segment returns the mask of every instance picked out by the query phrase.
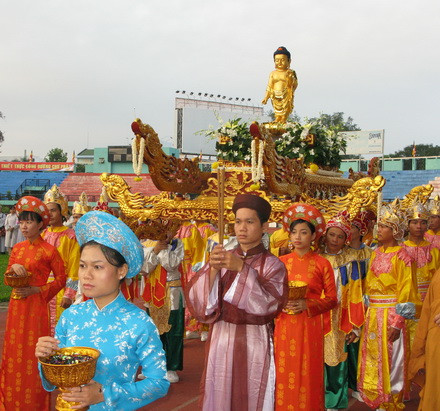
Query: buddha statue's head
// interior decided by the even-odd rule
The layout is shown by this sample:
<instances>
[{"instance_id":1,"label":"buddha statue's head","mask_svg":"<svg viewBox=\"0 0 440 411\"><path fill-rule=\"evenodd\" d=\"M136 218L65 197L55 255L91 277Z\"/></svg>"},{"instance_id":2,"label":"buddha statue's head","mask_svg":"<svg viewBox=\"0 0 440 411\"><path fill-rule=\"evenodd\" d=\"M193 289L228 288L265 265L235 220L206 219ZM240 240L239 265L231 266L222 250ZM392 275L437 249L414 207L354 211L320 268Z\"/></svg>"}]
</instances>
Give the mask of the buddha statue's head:
<instances>
[{"instance_id":1,"label":"buddha statue's head","mask_svg":"<svg viewBox=\"0 0 440 411\"><path fill-rule=\"evenodd\" d=\"M291 56L290 52L284 47L282 46L277 48L277 49L274 53L274 57L275 67L276 69L285 70L289 68L291 60Z\"/></svg>"}]
</instances>

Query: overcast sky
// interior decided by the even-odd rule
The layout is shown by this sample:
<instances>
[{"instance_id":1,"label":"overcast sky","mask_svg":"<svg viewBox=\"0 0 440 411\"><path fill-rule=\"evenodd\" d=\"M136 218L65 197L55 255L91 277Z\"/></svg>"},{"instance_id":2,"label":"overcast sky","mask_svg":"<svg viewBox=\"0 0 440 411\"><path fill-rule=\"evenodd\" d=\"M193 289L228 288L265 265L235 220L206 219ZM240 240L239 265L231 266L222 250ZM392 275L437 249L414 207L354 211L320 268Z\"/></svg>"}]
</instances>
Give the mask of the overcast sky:
<instances>
[{"instance_id":1,"label":"overcast sky","mask_svg":"<svg viewBox=\"0 0 440 411\"><path fill-rule=\"evenodd\" d=\"M297 72L299 83L295 99L295 110L301 117L341 111L350 116L364 130L385 129L385 153L393 152L414 142L440 144L438 125L439 112L440 34L439 24L440 4L439 0L368 0L280 0L272 2L255 0L143 0L69 0L0 0L0 110L6 117L0 124L5 136L0 155L22 155L25 149L42 158L52 147L59 147L70 154L88 148L128 144L132 137L130 126L135 116L152 125L166 146L170 144L174 129L174 101L176 89L250 98L257 105L263 98L269 73L273 68L272 55L277 46L285 45L292 53L292 68Z\"/></svg>"}]
</instances>

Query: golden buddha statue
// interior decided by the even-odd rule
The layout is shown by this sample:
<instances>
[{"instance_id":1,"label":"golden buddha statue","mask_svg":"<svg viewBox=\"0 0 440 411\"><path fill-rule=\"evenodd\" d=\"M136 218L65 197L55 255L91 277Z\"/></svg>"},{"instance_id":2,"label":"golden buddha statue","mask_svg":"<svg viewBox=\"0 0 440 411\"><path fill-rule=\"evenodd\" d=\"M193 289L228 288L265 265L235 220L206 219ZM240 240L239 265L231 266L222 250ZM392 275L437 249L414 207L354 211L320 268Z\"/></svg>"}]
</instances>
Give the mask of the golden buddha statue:
<instances>
[{"instance_id":1,"label":"golden buddha statue","mask_svg":"<svg viewBox=\"0 0 440 411\"><path fill-rule=\"evenodd\" d=\"M285 123L293 110L294 104L294 93L298 84L296 73L290 69L291 57L290 52L284 47L278 47L274 54L275 70L270 73L266 94L261 103L265 105L270 97L274 111L276 123Z\"/></svg>"}]
</instances>

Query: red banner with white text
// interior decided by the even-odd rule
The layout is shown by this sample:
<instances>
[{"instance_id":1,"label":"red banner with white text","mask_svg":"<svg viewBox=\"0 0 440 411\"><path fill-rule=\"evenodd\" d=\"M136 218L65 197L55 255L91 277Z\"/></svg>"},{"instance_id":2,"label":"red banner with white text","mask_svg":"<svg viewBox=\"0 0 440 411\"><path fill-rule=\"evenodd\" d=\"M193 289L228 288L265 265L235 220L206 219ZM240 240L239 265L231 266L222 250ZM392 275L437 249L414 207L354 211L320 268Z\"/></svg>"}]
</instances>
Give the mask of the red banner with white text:
<instances>
[{"instance_id":1,"label":"red banner with white text","mask_svg":"<svg viewBox=\"0 0 440 411\"><path fill-rule=\"evenodd\" d=\"M74 171L74 162L0 162L0 171L59 171L57 172Z\"/></svg>"}]
</instances>

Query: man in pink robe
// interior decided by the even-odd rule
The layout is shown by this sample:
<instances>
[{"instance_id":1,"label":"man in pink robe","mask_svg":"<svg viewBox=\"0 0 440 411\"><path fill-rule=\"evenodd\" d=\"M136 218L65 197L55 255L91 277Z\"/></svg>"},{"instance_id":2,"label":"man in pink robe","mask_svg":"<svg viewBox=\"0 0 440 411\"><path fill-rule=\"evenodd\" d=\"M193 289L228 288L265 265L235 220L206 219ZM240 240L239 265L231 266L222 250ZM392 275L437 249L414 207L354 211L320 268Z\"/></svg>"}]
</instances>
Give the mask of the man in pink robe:
<instances>
[{"instance_id":1,"label":"man in pink robe","mask_svg":"<svg viewBox=\"0 0 440 411\"><path fill-rule=\"evenodd\" d=\"M241 194L234 199L233 210L235 217L235 231L239 244L233 251L226 251L221 245L217 245L211 253L210 260L192 279L188 284L185 291L188 307L197 320L210 324L204 371L201 384L201 405L204 410L240 411L247 410L272 410L274 406L275 374L273 351L273 321L286 303L288 290L286 269L281 261L264 248L261 239L271 212L271 205L260 197L248 194Z\"/></svg>"}]
</instances>

